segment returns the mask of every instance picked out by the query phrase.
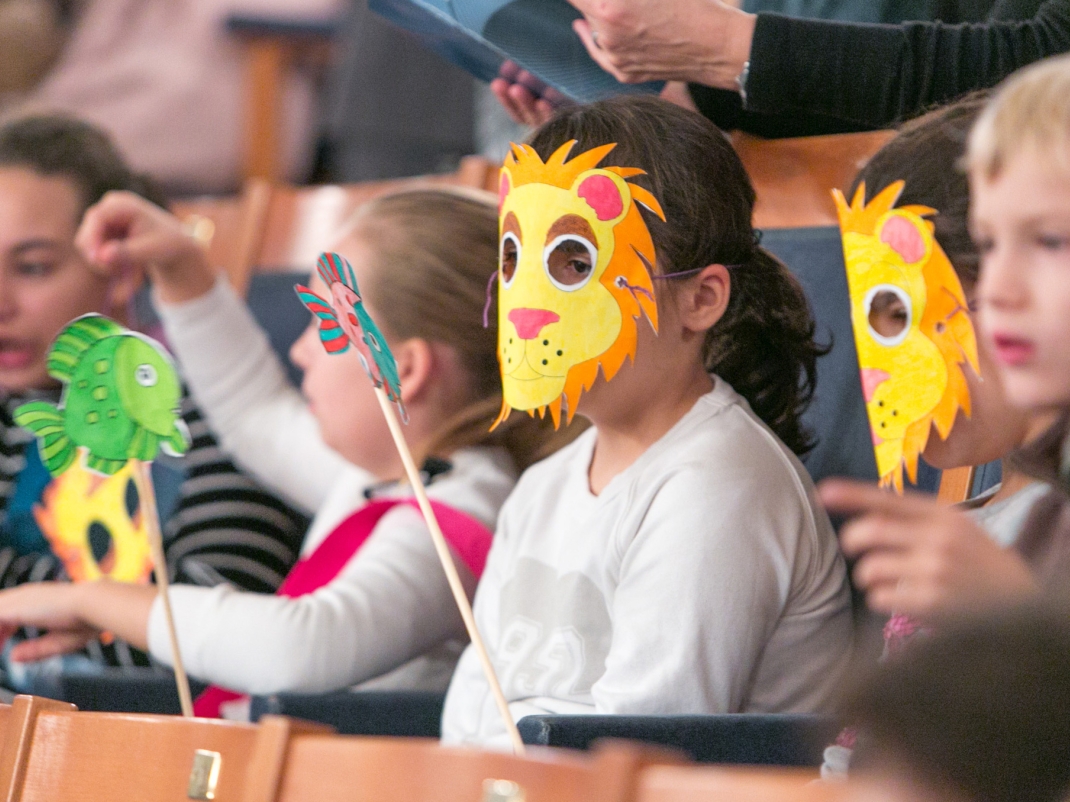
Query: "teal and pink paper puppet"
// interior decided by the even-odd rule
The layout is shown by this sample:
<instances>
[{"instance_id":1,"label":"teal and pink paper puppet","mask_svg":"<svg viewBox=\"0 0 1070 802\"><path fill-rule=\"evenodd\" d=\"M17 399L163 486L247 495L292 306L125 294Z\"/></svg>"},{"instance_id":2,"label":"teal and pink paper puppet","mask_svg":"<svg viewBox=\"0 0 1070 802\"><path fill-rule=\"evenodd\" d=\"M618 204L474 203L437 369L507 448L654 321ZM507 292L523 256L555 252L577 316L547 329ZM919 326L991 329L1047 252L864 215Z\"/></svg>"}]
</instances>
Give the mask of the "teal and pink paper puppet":
<instances>
[{"instance_id":1,"label":"teal and pink paper puppet","mask_svg":"<svg viewBox=\"0 0 1070 802\"><path fill-rule=\"evenodd\" d=\"M328 289L329 299L324 299L303 285L296 285L295 289L301 301L318 318L320 339L329 354L344 353L351 345L356 349L365 370L376 387L384 389L389 399L397 406L402 418L407 418L401 400L400 381L396 362L380 330L365 309L352 266L340 253L322 253L317 262L319 276Z\"/></svg>"}]
</instances>

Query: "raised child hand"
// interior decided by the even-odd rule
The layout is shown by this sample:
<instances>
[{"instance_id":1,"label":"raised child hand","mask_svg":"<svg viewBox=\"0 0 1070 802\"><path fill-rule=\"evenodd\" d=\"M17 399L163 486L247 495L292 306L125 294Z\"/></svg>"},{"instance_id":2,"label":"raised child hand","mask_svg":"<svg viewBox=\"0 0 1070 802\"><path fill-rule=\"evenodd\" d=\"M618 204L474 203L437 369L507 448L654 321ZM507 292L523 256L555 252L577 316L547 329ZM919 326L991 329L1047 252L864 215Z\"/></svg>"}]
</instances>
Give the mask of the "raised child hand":
<instances>
[{"instance_id":1,"label":"raised child hand","mask_svg":"<svg viewBox=\"0 0 1070 802\"><path fill-rule=\"evenodd\" d=\"M164 301L180 302L199 297L211 289L215 280L215 275L208 262L205 250L174 215L133 193L122 191L108 193L85 213L74 242L90 263L101 266L109 272L124 269L146 271L151 274L160 296Z\"/></svg>"},{"instance_id":2,"label":"raised child hand","mask_svg":"<svg viewBox=\"0 0 1070 802\"><path fill-rule=\"evenodd\" d=\"M998 546L968 514L919 494L896 495L864 483L830 479L821 484L818 495L830 512L859 516L845 524L839 535L846 556L858 559L853 574L856 585L865 592L868 606L881 613L899 612L928 621L940 616L1016 602L1037 592L1036 580L1029 568L1015 551Z\"/></svg>"}]
</instances>

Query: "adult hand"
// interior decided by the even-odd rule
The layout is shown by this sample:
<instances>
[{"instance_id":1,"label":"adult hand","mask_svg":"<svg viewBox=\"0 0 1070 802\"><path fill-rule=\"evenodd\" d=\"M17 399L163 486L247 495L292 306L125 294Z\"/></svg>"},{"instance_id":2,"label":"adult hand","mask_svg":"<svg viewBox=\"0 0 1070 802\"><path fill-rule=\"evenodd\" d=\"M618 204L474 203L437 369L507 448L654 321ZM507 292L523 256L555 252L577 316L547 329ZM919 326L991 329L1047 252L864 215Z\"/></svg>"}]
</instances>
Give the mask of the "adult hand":
<instances>
[{"instance_id":1,"label":"adult hand","mask_svg":"<svg viewBox=\"0 0 1070 802\"><path fill-rule=\"evenodd\" d=\"M79 616L77 598L78 586L68 583L43 582L26 584L0 592L0 640L6 641L22 627L31 627L48 630L45 635L18 643L11 651L11 659L17 662L34 661L79 650L100 634L96 629L87 625Z\"/></svg>"},{"instance_id":2,"label":"adult hand","mask_svg":"<svg viewBox=\"0 0 1070 802\"><path fill-rule=\"evenodd\" d=\"M624 84L656 80L689 81L727 89L737 89L736 79L749 59L756 17L717 0L569 0L585 17L573 23L573 28L596 63Z\"/></svg>"},{"instance_id":3,"label":"adult hand","mask_svg":"<svg viewBox=\"0 0 1070 802\"><path fill-rule=\"evenodd\" d=\"M120 191L108 193L85 213L74 242L89 262L113 271L123 267L148 270L156 283L158 292L163 300L177 303L199 297L210 290L215 280L215 274L209 265L204 247L174 215L133 193Z\"/></svg>"},{"instance_id":4,"label":"adult hand","mask_svg":"<svg viewBox=\"0 0 1070 802\"><path fill-rule=\"evenodd\" d=\"M536 127L548 121L556 109L571 103L571 101L552 87L548 87L529 72L520 68L513 61L507 61L502 64L498 77L491 82L490 88L512 119L517 123Z\"/></svg>"},{"instance_id":5,"label":"adult hand","mask_svg":"<svg viewBox=\"0 0 1070 802\"><path fill-rule=\"evenodd\" d=\"M870 608L883 613L897 612L929 620L948 614L1014 603L1039 591L1033 573L1017 553L1000 547L964 512L918 494L898 496L868 484L832 479L821 484L818 494L829 511L858 516L841 529L840 538L844 553L857 559L853 574L856 585L865 592Z\"/></svg>"}]
</instances>

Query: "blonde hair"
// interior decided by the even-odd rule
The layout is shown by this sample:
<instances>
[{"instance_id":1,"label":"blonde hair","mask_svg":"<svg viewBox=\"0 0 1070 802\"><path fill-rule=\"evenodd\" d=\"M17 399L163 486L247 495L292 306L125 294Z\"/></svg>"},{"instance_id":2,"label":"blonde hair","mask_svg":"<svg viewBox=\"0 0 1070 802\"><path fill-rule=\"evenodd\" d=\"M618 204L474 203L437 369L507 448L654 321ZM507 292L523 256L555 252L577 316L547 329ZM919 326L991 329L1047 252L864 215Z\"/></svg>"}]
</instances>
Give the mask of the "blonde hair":
<instances>
[{"instance_id":1,"label":"blonde hair","mask_svg":"<svg viewBox=\"0 0 1070 802\"><path fill-rule=\"evenodd\" d=\"M971 133L965 163L968 170L990 179L995 178L1012 157L1027 149L1057 163L1070 172L1070 53L1041 61L1014 74L1000 86Z\"/></svg>"},{"instance_id":2,"label":"blonde hair","mask_svg":"<svg viewBox=\"0 0 1070 802\"><path fill-rule=\"evenodd\" d=\"M401 339L418 338L447 345L454 351L467 378L468 404L449 420L424 456L445 456L462 447L494 444L507 449L520 469L544 457L582 430L579 426L567 435L556 435L548 422L520 416L511 425L488 432L502 404L496 326L483 328L483 312L489 278L498 270L498 219L495 195L447 188L408 190L379 198L362 206L351 222L346 236L355 236L372 251L374 266L365 288L386 332Z\"/></svg>"}]
</instances>

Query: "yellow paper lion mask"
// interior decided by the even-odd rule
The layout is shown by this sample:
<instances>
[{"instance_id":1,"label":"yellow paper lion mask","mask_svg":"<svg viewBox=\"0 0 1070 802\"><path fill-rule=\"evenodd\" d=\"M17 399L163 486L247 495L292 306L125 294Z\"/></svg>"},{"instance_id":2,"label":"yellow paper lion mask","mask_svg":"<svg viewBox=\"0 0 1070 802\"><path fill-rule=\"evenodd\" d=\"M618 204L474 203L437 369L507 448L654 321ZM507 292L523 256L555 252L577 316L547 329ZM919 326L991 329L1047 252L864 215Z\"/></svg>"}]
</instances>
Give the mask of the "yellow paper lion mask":
<instances>
[{"instance_id":1,"label":"yellow paper lion mask","mask_svg":"<svg viewBox=\"0 0 1070 802\"><path fill-rule=\"evenodd\" d=\"M122 582L144 583L149 581L153 567L148 537L139 502L146 492L131 462L111 476L103 477L84 468L80 459L76 462L46 487L40 504L35 506L34 515L39 527L64 565L72 582L92 581L104 578ZM130 511L131 499L136 509Z\"/></svg>"},{"instance_id":2,"label":"yellow paper lion mask","mask_svg":"<svg viewBox=\"0 0 1070 802\"><path fill-rule=\"evenodd\" d=\"M841 192L833 190L839 216L851 304L852 324L881 486L903 490L903 468L913 483L916 479L918 458L926 446L932 426L946 440L960 408L969 416L970 399L963 362L979 373L976 338L961 284L948 258L933 237L934 225L923 217L937 213L923 206L894 207L905 185L899 180L881 191L868 205L864 203L865 185L860 186L849 206Z\"/></svg>"},{"instance_id":3,"label":"yellow paper lion mask","mask_svg":"<svg viewBox=\"0 0 1070 802\"><path fill-rule=\"evenodd\" d=\"M606 380L612 379L627 358L635 358L638 319L644 312L656 332L658 317L651 275L656 261L652 239L637 204L641 204L664 220L660 204L650 192L626 180L645 172L636 168L596 167L616 144L597 147L569 159L575 140L562 146L544 163L531 146L514 144L500 175L500 261L498 277L499 355L503 387L503 407L495 426L516 409L544 416L548 409L557 427L565 405L568 422L574 417L581 393L593 385L600 367Z\"/></svg>"}]
</instances>

